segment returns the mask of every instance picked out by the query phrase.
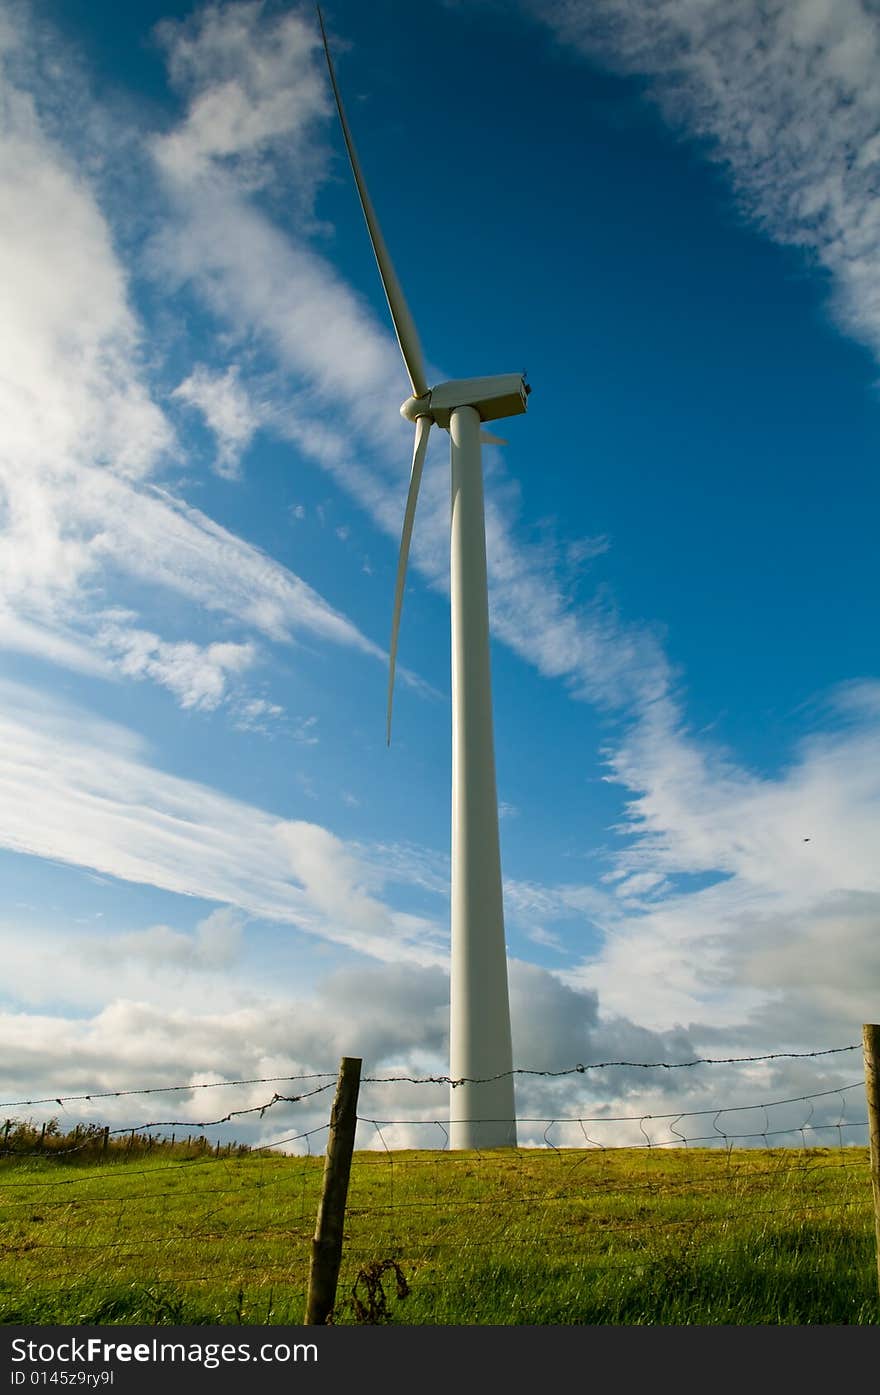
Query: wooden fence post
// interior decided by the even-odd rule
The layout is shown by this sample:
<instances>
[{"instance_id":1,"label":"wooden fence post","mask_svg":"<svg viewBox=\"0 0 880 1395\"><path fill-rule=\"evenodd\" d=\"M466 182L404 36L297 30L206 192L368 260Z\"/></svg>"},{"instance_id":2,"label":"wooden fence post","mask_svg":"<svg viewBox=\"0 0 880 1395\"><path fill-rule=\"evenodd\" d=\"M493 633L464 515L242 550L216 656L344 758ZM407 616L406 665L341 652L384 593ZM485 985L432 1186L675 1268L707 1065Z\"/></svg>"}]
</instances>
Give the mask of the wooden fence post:
<instances>
[{"instance_id":1,"label":"wooden fence post","mask_svg":"<svg viewBox=\"0 0 880 1395\"><path fill-rule=\"evenodd\" d=\"M102 1141L102 1153L106 1153L108 1148L109 1136L110 1131L109 1126L105 1126L103 1130Z\"/></svg>"},{"instance_id":2,"label":"wooden fence post","mask_svg":"<svg viewBox=\"0 0 880 1395\"><path fill-rule=\"evenodd\" d=\"M331 1113L322 1184L322 1192L318 1208L315 1233L312 1243L307 1305L305 1319L305 1325L325 1325L334 1305L342 1251L345 1210L357 1119L357 1106L362 1060L358 1058L342 1057L334 1101Z\"/></svg>"},{"instance_id":3,"label":"wooden fence post","mask_svg":"<svg viewBox=\"0 0 880 1395\"><path fill-rule=\"evenodd\" d=\"M875 1234L878 1282L880 1287L880 1024L863 1024L864 1063L868 1114L870 1153L870 1164L875 1220Z\"/></svg>"}]
</instances>

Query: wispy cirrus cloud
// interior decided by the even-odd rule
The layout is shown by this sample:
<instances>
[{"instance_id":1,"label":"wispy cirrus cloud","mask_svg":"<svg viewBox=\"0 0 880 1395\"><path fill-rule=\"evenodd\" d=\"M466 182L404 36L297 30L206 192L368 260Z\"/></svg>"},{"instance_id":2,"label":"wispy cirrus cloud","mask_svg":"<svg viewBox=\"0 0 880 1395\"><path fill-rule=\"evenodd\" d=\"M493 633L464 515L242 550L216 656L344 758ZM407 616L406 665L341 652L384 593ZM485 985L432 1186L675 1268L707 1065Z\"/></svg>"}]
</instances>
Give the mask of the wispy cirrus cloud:
<instances>
[{"instance_id":1,"label":"wispy cirrus cloud","mask_svg":"<svg viewBox=\"0 0 880 1395\"><path fill-rule=\"evenodd\" d=\"M880 356L880 96L876 77L880 46L880 14L865 0L766 0L663 0L647 5L634 0L523 0L524 8L553 30L561 42L618 70L648 77L651 94L668 120L688 136L704 140L707 154L727 169L744 214L780 243L798 246L831 276L831 308L843 328Z\"/></svg>"},{"instance_id":2,"label":"wispy cirrus cloud","mask_svg":"<svg viewBox=\"0 0 880 1395\"><path fill-rule=\"evenodd\" d=\"M570 981L599 985L608 1011L639 1001L656 1027L707 1019L720 984L726 997L721 1030L755 1032L772 994L768 980L738 979L744 906L757 924L778 913L794 877L806 899L784 912L816 927L820 942L830 931L826 899L858 891L867 852L860 837L834 839L821 874L806 871L787 820L796 820L801 778L817 769L815 750L801 755L784 777L758 779L687 731L683 710L673 696L674 675L659 638L649 625L625 622L606 597L576 607L546 552L518 540L511 505L490 475L487 492L487 532L493 632L545 676L564 681L575 695L627 715L632 725L607 752L609 774L632 798L612 872L599 885L533 886L509 882L504 891L512 917L523 929L546 937L557 923L581 920L590 944L602 937L603 947ZM399 529L400 481L392 466L406 448L395 414L401 371L395 344L298 232L282 238L251 194L268 179L276 156L270 139L261 146L264 169L254 170L254 143L247 140L244 176L231 148L203 150L198 199L178 176L171 135L154 148L177 216L155 246L156 263L194 288L224 328L254 335L300 384L289 418L276 421L394 537ZM847 75L846 46L828 66L823 52L799 55L783 7L727 9L712 4L641 6L546 6L540 17L565 39L619 67L653 73L671 114L701 135L713 134L748 209L784 240L809 242L813 203L785 197L791 106L800 106L802 123L810 117L813 87L797 78L801 68L817 89L817 110L832 115ZM448 502L442 442L436 443L423 483L413 559L431 585L446 589ZM438 889L445 873L428 859L388 848L367 853L385 859L395 878ZM224 78L206 50L189 112ZM856 767L839 771L841 826L854 833L859 816L843 817ZM820 222L822 255L836 256L832 224ZM211 229L221 216L237 234L221 245ZM228 64L241 33L231 21L223 61ZM765 161L750 172L748 152L759 149L763 124ZM312 36L303 33L302 53L321 63ZM340 375L341 346L351 347L351 374ZM308 118L318 132L327 114L316 103ZM820 157L832 168L842 157L839 143ZM870 104L870 97L857 82L852 99ZM325 406L333 402L334 427L325 425ZM599 554L607 544L597 539L584 555ZM780 120L781 147L768 137ZM691 891L693 877L716 884ZM356 438L361 448L355 462L348 442ZM755 62L742 99L744 69ZM792 65L784 56L794 41Z\"/></svg>"},{"instance_id":3,"label":"wispy cirrus cloud","mask_svg":"<svg viewBox=\"0 0 880 1395\"><path fill-rule=\"evenodd\" d=\"M633 798L615 878L598 887L509 885L511 912L546 937L547 927L579 915L606 935L604 948L571 978L571 986L600 990L604 1009L624 1015L634 1003L658 1032L688 1021L734 1035L764 1032L774 1003L788 1033L841 1028L871 970L872 851L864 836L878 804L863 767L875 756L869 725L826 751L814 744L778 780L759 780L688 733L670 695L670 666L651 627L624 622L610 605L573 606L543 552L519 541L512 510L490 478L487 518L494 632L540 672L639 720L609 753L609 772ZM44 133L33 97L15 81L5 89L10 122L0 164L10 212L4 250L16 272L5 291L18 349L4 360L7 605L5 633L13 642L88 671L129 669L174 686L181 702L209 705L256 656L256 636L287 643L303 631L379 657L382 652L300 578L178 497L166 480L179 443L151 391L151 374L109 214L69 153ZM229 357L187 378L189 396L233 456L246 442L252 388L236 336L257 342L292 390L261 404L261 425L287 436L346 488L391 538L399 532L408 431L396 418L403 372L391 334L331 268L315 239L311 197L327 164L331 114L313 26L250 4L215 7L163 32L172 73L187 107L178 125L150 141L167 206L150 230L150 266L164 294L187 287L217 319ZM716 142L750 214L781 240L802 243L833 273L843 320L873 344L873 99L859 52L867 11L854 3L723 7L717 4L543 6L561 36L631 71L649 72L674 119ZM7 732L8 845L279 919L372 953L439 962L439 944L384 903L377 863L304 822L280 837L270 816L153 771L140 750L120 750L106 735L42 730L26 698ZM128 634L109 634L92 589L112 568L239 627L195 649L164 638L147 616L131 616ZM445 589L448 560L448 489L442 438L425 477L413 560L432 585ZM302 193L297 226L282 228L267 210L294 167ZM823 851L793 842L792 826L805 812L831 839ZM338 865L356 920L339 928L331 872ZM45 791L37 825L15 822L34 785ZM437 890L444 882L428 854L416 875ZM807 944L817 982L798 972L797 945ZM682 880L696 874L716 884L688 894ZM835 999L820 965L835 954ZM825 804L838 815L834 831L824 825ZM72 322L79 336L69 355L66 336ZM96 304L80 301L87 280ZM716 998L726 1005L712 1027Z\"/></svg>"},{"instance_id":4,"label":"wispy cirrus cloud","mask_svg":"<svg viewBox=\"0 0 880 1395\"><path fill-rule=\"evenodd\" d=\"M170 70L188 106L179 125L155 138L152 148L171 214L150 245L153 271L164 283L191 288L233 341L258 342L288 379L285 395L265 404L266 427L288 437L359 501L385 533L397 540L401 524L403 463L410 455L410 429L400 422L397 409L407 384L394 336L338 276L315 243L310 201L318 186L319 153L326 173L332 159L328 142L334 123L316 26L279 19L268 7L250 3L209 11L162 30ZM517 538L514 511L488 480L487 526L492 618L495 633L544 675L563 679L579 694L608 706L626 706L666 691L669 681L668 663L650 626L625 622L606 600L582 608L572 605L545 552ZM448 484L445 439L433 441L421 491L412 562L435 589L448 591ZM293 151L297 160L307 138L313 147L311 182L306 178L299 226L282 233L255 194L273 186ZM226 122L215 140L202 115L226 94L233 72L235 121ZM568 568L607 549L607 539L590 539L567 557ZM291 102L288 89L293 82L301 86L299 101ZM267 59L276 50L287 55L283 65ZM259 89L250 80L257 67L262 74Z\"/></svg>"},{"instance_id":5,"label":"wispy cirrus cloud","mask_svg":"<svg viewBox=\"0 0 880 1395\"><path fill-rule=\"evenodd\" d=\"M68 150L54 110L56 91L77 88L83 119L76 128L80 142L101 138L107 124L87 117L99 109L78 83L74 60L21 7L7 16L0 62L0 100L5 117L0 143L0 188L4 209L0 252L6 272L0 291L0 411L5 425L0 450L0 645L103 677L149 677L170 689L185 706L211 706L223 698L228 674L241 673L256 656L256 635L287 643L300 631L383 658L384 652L294 573L176 497L167 477L181 464L182 445L152 386L155 369L133 301L131 268L123 262L98 176L101 151ZM232 473L259 417L229 365L222 374L196 367L179 389L181 398L200 408L219 440L218 468ZM164 601L170 594L239 627L233 639L225 630L214 641L167 639L160 633ZM152 626L132 612L129 621L106 618L106 595L119 576L141 584L140 603L157 615ZM51 81L37 61L44 48Z\"/></svg>"},{"instance_id":6,"label":"wispy cirrus cloud","mask_svg":"<svg viewBox=\"0 0 880 1395\"><path fill-rule=\"evenodd\" d=\"M83 712L19 684L0 682L0 735L4 754L0 760L0 845L7 850L52 859L121 879L231 906L253 916L291 926L381 960L431 964L443 961L445 940L428 921L394 910L380 896L385 878L379 868L369 866L329 830L304 820L286 820L150 765L137 735L117 725L92 719Z\"/></svg>"}]
</instances>

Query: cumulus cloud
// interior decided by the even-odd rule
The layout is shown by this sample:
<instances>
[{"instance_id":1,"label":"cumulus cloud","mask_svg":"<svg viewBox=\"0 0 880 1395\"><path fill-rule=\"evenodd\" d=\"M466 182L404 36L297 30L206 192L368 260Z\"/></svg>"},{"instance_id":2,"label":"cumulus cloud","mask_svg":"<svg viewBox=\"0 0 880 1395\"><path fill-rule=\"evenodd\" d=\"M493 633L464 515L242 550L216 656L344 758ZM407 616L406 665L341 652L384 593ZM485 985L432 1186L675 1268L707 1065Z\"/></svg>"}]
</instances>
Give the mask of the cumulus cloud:
<instances>
[{"instance_id":1,"label":"cumulus cloud","mask_svg":"<svg viewBox=\"0 0 880 1395\"><path fill-rule=\"evenodd\" d=\"M111 938L86 940L81 947L86 959L104 966L114 966L131 962L140 963L153 968L169 968L176 972L182 969L210 969L225 968L235 961L239 954L244 916L228 908L220 908L198 923L194 935L185 934L166 925L157 925L142 931L124 931Z\"/></svg>"},{"instance_id":2,"label":"cumulus cloud","mask_svg":"<svg viewBox=\"0 0 880 1395\"><path fill-rule=\"evenodd\" d=\"M209 1002L169 1001L166 989L181 965L167 961L164 981L157 978L152 956L173 944L187 974L194 964L178 940L157 935L129 943L128 968L140 963L140 993L116 997L92 1012L0 1012L0 1088L6 1108L16 1099L49 1097L43 1106L20 1106L16 1116L49 1117L60 1112L54 1097L149 1088L154 1094L64 1102L62 1118L108 1121L121 1129L162 1121L194 1124L237 1110L254 1109L209 1133L293 1151L320 1151L340 1056L357 1056L363 1062L356 1147L445 1147L450 1088L425 1078L444 1073L448 1050L448 976L442 968L399 964L337 969L319 982L307 996L254 989L240 969L235 999L228 980L214 978ZM624 1017L604 1017L594 992L567 986L543 969L513 961L510 968L519 1140L522 1146L606 1146L671 1142L682 1137L723 1143L725 1132L796 1129L808 1115L802 1100L764 1112L759 1103L813 1089L844 1090L833 1099L816 1100L811 1122L819 1129L856 1121L858 1109L846 1103L853 1062L766 1062L753 1065L694 1066L695 1046L687 1032L653 1032ZM301 1102L272 1104L262 1119L258 1110L277 1094L303 1094ZM655 1061L668 1062L666 1070L650 1069Z\"/></svg>"}]
</instances>

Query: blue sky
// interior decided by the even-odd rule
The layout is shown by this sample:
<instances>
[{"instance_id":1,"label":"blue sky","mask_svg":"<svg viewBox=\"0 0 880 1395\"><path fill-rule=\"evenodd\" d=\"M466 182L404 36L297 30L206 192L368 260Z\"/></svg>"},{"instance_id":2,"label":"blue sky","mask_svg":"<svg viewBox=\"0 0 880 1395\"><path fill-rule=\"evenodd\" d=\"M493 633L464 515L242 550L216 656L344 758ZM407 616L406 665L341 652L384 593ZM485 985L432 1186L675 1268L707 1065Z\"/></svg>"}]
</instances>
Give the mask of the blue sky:
<instances>
[{"instance_id":1,"label":"blue sky","mask_svg":"<svg viewBox=\"0 0 880 1395\"><path fill-rule=\"evenodd\" d=\"M854 1043L879 1008L880 683L876 643L880 112L875 81L880 15L859 0L740 3L350 3L324 8L342 90L372 196L425 348L431 379L527 370L530 407L485 454L497 760L516 1067L555 1070L596 1059L667 1059L819 1050ZM409 392L335 120L313 9L289 4L6 4L0 10L3 190L0 499L0 878L4 971L0 1002L4 1100L335 1069L340 1053L360 1055L371 1074L446 1068L450 758L447 440L433 432L416 523L402 626L392 748L383 741L388 633L411 444L397 407ZM605 1076L584 1102L606 1113L769 1097L858 1079L848 1056L683 1077ZM517 1086L521 1112L549 1118L571 1101L528 1077ZM384 1095L398 1113L436 1117L446 1096ZM118 1125L141 1121L123 1099L101 1108Z\"/></svg>"}]
</instances>

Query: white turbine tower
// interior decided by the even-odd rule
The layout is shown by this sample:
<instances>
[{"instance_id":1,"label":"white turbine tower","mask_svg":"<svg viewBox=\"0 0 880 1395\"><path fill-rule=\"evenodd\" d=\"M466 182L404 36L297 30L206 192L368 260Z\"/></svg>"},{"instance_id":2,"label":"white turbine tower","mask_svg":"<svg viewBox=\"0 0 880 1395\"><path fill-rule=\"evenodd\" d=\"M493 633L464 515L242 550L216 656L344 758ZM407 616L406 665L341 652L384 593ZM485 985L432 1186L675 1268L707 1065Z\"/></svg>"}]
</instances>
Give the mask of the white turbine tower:
<instances>
[{"instance_id":1,"label":"white turbine tower","mask_svg":"<svg viewBox=\"0 0 880 1395\"><path fill-rule=\"evenodd\" d=\"M501 874L491 692L486 554L481 454L482 423L524 413L529 387L518 373L428 385L419 336L392 265L365 183L347 122L319 9L318 14L330 78L349 159L412 393L399 410L415 427L415 444L399 554L391 633L386 737L390 744L392 699L401 610L414 515L431 424L449 430L451 445L451 550L452 779L450 1077L464 1082L450 1089L450 1145L453 1149L516 1147L516 1125Z\"/></svg>"}]
</instances>

